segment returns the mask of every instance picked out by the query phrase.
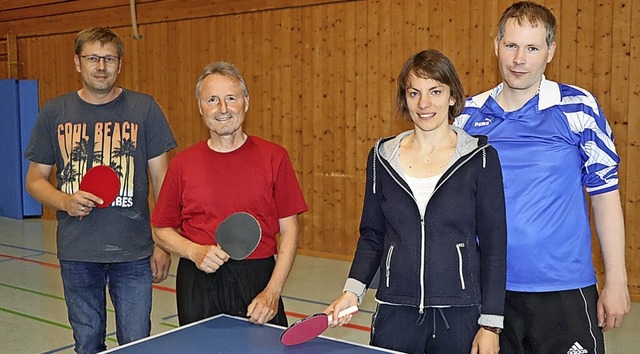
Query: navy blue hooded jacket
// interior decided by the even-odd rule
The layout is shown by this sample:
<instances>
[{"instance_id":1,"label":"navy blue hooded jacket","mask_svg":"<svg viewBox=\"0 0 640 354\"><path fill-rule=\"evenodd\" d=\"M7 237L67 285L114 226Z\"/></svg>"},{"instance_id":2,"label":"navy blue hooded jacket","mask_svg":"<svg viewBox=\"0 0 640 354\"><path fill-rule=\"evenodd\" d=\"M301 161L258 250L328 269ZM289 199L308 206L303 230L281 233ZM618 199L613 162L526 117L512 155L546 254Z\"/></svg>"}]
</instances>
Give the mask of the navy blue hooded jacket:
<instances>
[{"instance_id":1,"label":"navy blue hooded jacket","mask_svg":"<svg viewBox=\"0 0 640 354\"><path fill-rule=\"evenodd\" d=\"M358 245L345 290L351 290L349 284L369 284L379 268L381 276L376 298L380 303L414 306L422 313L425 307L440 306L481 306L480 324L502 327L506 274L506 229L504 195L501 168L496 150L488 144L485 136L472 137L457 127L452 127L458 135L456 151L429 200L423 219L409 185L405 182L397 153L400 142L410 131L391 138L381 139L371 151L368 158L366 188Z\"/></svg>"}]
</instances>

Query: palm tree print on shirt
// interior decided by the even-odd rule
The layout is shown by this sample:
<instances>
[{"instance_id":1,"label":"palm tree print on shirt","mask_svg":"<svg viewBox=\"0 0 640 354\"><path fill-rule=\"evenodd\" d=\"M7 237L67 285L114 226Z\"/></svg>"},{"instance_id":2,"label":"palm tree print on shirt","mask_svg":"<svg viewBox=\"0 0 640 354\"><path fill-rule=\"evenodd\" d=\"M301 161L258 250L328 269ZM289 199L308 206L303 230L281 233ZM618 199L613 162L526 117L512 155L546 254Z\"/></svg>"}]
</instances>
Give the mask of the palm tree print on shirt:
<instances>
[{"instance_id":1,"label":"palm tree print on shirt","mask_svg":"<svg viewBox=\"0 0 640 354\"><path fill-rule=\"evenodd\" d=\"M64 164L58 175L61 190L71 194L76 192L79 188L80 181L89 168L98 165L108 165L119 175L121 188L118 196L112 205L123 207L129 207L133 206L135 159L135 155L137 148L137 137L138 125L130 122L97 122L91 132L87 130L87 123L61 123L58 129L58 141Z\"/></svg>"}]
</instances>

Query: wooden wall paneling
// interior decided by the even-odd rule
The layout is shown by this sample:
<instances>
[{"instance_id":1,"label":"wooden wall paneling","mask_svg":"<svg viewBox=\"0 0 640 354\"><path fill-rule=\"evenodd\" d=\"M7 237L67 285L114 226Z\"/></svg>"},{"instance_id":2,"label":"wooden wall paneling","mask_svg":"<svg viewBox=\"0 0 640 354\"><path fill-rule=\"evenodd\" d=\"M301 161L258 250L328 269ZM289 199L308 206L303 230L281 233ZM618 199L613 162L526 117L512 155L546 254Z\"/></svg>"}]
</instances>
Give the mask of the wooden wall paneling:
<instances>
[{"instance_id":1,"label":"wooden wall paneling","mask_svg":"<svg viewBox=\"0 0 640 354\"><path fill-rule=\"evenodd\" d=\"M30 7L34 7L46 4L58 4L71 1L76 1L74 0L22 0L18 1L12 0L0 0L0 12L2 12L13 9L25 8Z\"/></svg>"},{"instance_id":2,"label":"wooden wall paneling","mask_svg":"<svg viewBox=\"0 0 640 354\"><path fill-rule=\"evenodd\" d=\"M17 58L19 69L20 75L19 79L24 79L29 77L28 67L25 63L25 59L29 56L31 46L29 45L28 41L24 40L17 40L17 46L18 58ZM9 77L7 76L0 76L0 78Z\"/></svg>"},{"instance_id":3,"label":"wooden wall paneling","mask_svg":"<svg viewBox=\"0 0 640 354\"><path fill-rule=\"evenodd\" d=\"M294 100L291 89L292 83L292 75L291 75L294 58L290 55L292 50L292 28L291 24L292 18L292 13L291 9L277 11L279 14L277 39L277 44L278 51L276 54L280 61L280 78L274 79L275 87L278 91L280 106L280 116L278 118L281 123L280 133L282 137L281 140L283 146L288 150L291 156L293 150L300 150L294 144L295 138L294 125L294 121L301 112L292 112L292 101Z\"/></svg>"},{"instance_id":4,"label":"wooden wall paneling","mask_svg":"<svg viewBox=\"0 0 640 354\"><path fill-rule=\"evenodd\" d=\"M352 2L344 5L343 15L344 35L344 54L342 59L344 63L344 90L342 94L344 98L344 133L341 137L343 141L344 165L342 172L343 189L342 194L343 214L342 218L343 229L336 232L342 240L340 254L350 255L355 248L357 237L357 221L360 215L358 211L361 203L357 192L358 156L357 152L359 139L358 134L359 129L357 118L358 103L357 98L357 93L360 89L357 83L357 79L359 62L357 61L359 48L358 43L358 32L356 19L359 15L356 9L356 4Z\"/></svg>"},{"instance_id":5,"label":"wooden wall paneling","mask_svg":"<svg viewBox=\"0 0 640 354\"><path fill-rule=\"evenodd\" d=\"M444 42L443 35L444 23L446 15L443 12L444 5L445 1L439 0L429 0L429 6L430 4L428 19L428 32L429 38L428 43L430 48L436 49L444 52Z\"/></svg>"},{"instance_id":6,"label":"wooden wall paneling","mask_svg":"<svg viewBox=\"0 0 640 354\"><path fill-rule=\"evenodd\" d=\"M480 2L471 1L470 7L469 20L470 28L468 40L470 44L462 50L468 52L467 57L469 61L468 68L468 79L463 83L466 96L471 96L476 93L486 91L489 87L485 85L484 76L484 70L485 48L490 46L489 37L484 30L486 25L485 19L483 15L483 7ZM460 75L460 69L456 65L456 69Z\"/></svg>"},{"instance_id":7,"label":"wooden wall paneling","mask_svg":"<svg viewBox=\"0 0 640 354\"><path fill-rule=\"evenodd\" d=\"M612 41L611 35L613 18L612 9L612 0L595 0L595 11L598 17L598 24L595 28L595 32L593 58L595 64L593 70L593 92L605 112L607 116L611 116L609 100L610 95L611 79L610 75L611 65Z\"/></svg>"},{"instance_id":8,"label":"wooden wall paneling","mask_svg":"<svg viewBox=\"0 0 640 354\"><path fill-rule=\"evenodd\" d=\"M324 226L319 238L321 241L315 250L320 252L323 248L330 253L337 252L338 240L335 230L341 222L335 218L336 204L334 198L334 192L336 185L334 174L339 163L338 151L334 143L338 130L333 128L339 124L335 119L335 100L339 99L336 93L338 83L334 81L336 68L332 52L335 44L330 39L337 35L333 25L331 10L328 6L323 6L318 9L320 24L318 28L322 35L318 40L319 50L319 61L321 70L316 73L318 77L318 85L320 96L318 96L321 114L318 120L314 120L318 133L321 138L321 168L314 173L321 175L322 191L323 215Z\"/></svg>"},{"instance_id":9,"label":"wooden wall paneling","mask_svg":"<svg viewBox=\"0 0 640 354\"><path fill-rule=\"evenodd\" d=\"M470 22L469 13L470 1L445 2L442 5L442 12L444 15L442 26L442 52L452 60L464 88L470 85L469 65L468 63L469 57L469 48L470 44L469 23Z\"/></svg>"},{"instance_id":10,"label":"wooden wall paneling","mask_svg":"<svg viewBox=\"0 0 640 354\"><path fill-rule=\"evenodd\" d=\"M291 61L289 75L291 76L290 81L289 94L291 101L290 109L291 113L287 119L290 120L292 136L290 144L289 153L299 182L304 194L305 200L309 203L308 193L306 195L303 180L304 172L303 165L305 158L308 160L308 151L305 151L303 136L303 117L308 114L302 107L303 95L302 97L303 89L306 85L306 80L303 74L302 67L303 65L302 60L304 49L304 45L302 32L303 22L303 12L301 8L290 9L290 40L290 54ZM300 222L300 236L299 245L304 244L305 238L310 239L313 235L309 230L313 223L309 216L312 215L312 211L307 211L299 218Z\"/></svg>"},{"instance_id":11,"label":"wooden wall paneling","mask_svg":"<svg viewBox=\"0 0 640 354\"><path fill-rule=\"evenodd\" d=\"M262 111L262 136L271 141L274 133L273 128L273 121L274 117L271 87L272 86L273 72L276 70L273 52L273 44L276 40L273 36L272 30L273 24L273 12L269 11L264 13L260 16L262 25L261 34L261 50L258 55L261 59L261 65L254 68L256 73L260 73L260 78L261 90L259 93L259 99L261 102L260 108Z\"/></svg>"},{"instance_id":12,"label":"wooden wall paneling","mask_svg":"<svg viewBox=\"0 0 640 354\"><path fill-rule=\"evenodd\" d=\"M629 51L631 32L631 3L627 0L613 0L612 36L612 52L617 54L611 55L611 76L610 107L607 116L614 135L617 152L621 159L620 167L618 173L620 177L619 186L619 190L622 201L626 201L626 190L627 180L622 177L626 176L628 163L627 155L628 145L628 127L629 119L627 110L629 98L629 76L628 78L630 64Z\"/></svg>"},{"instance_id":13,"label":"wooden wall paneling","mask_svg":"<svg viewBox=\"0 0 640 354\"><path fill-rule=\"evenodd\" d=\"M300 182L309 208L309 211L303 215L303 221L302 238L300 243L302 248L309 251L313 249L313 241L318 237L319 231L318 225L323 220L318 216L323 211L317 207L315 200L314 171L316 167L316 160L317 156L315 149L317 145L314 139L315 133L313 129L313 115L316 108L312 99L314 83L313 60L313 53L314 49L312 41L314 32L313 26L309 26L312 22L312 13L315 12L315 8L305 8L301 10L300 31L300 45L301 49L300 58L300 76L301 82L300 89L301 113L302 111L301 121L302 149L304 152L304 157L302 161L302 173Z\"/></svg>"},{"instance_id":14,"label":"wooden wall paneling","mask_svg":"<svg viewBox=\"0 0 640 354\"><path fill-rule=\"evenodd\" d=\"M46 33L53 34L75 32L84 27L99 26L119 27L131 24L130 3L126 0L103 0L101 1L77 1L65 3L30 7L13 10L0 11L0 33L19 33L23 36L32 36ZM348 1L355 0L301 0L287 1L284 5L282 0L228 0L212 2L208 0L189 0L188 7L183 0L138 0L136 5L137 21L139 25L188 19L204 18L215 16L262 11L318 4Z\"/></svg>"},{"instance_id":15,"label":"wooden wall paneling","mask_svg":"<svg viewBox=\"0 0 640 354\"><path fill-rule=\"evenodd\" d=\"M9 71L9 63L7 49L7 41L5 36L4 38L0 38L0 77L6 78L10 78Z\"/></svg>"},{"instance_id":16,"label":"wooden wall paneling","mask_svg":"<svg viewBox=\"0 0 640 354\"><path fill-rule=\"evenodd\" d=\"M367 93L367 116L368 138L371 142L375 142L381 135L380 128L380 100L382 99L379 95L378 84L380 77L380 35L379 22L380 18L379 7L379 1L375 0L371 0L367 2L367 61L368 68L367 73L367 83L366 87ZM371 100L374 96L378 99Z\"/></svg>"},{"instance_id":17,"label":"wooden wall paneling","mask_svg":"<svg viewBox=\"0 0 640 354\"><path fill-rule=\"evenodd\" d=\"M595 28L594 48L593 55L595 65L593 69L593 92L606 115L610 121L614 114L610 109L611 77L612 57L611 59L612 47L612 35L613 17L612 0L596 0L596 13L599 19L598 24ZM603 272L602 263L603 261L600 246L595 235L592 241L594 263L596 264L596 273L599 279L602 280Z\"/></svg>"},{"instance_id":18,"label":"wooden wall paneling","mask_svg":"<svg viewBox=\"0 0 640 354\"><path fill-rule=\"evenodd\" d=\"M129 79L129 84L126 86L130 89L136 91L140 91L140 74L139 67L146 62L140 59L140 52L139 47L144 38L144 37L136 39L132 35L128 37L128 42L125 38L125 49L126 63L122 63ZM142 36L141 32L139 31L138 35ZM124 58L120 60L125 60ZM166 113L166 109L164 112Z\"/></svg>"},{"instance_id":19,"label":"wooden wall paneling","mask_svg":"<svg viewBox=\"0 0 640 354\"><path fill-rule=\"evenodd\" d=\"M573 30L570 27L563 24L562 12L562 2L574 2L578 0L546 0L541 3L550 9L555 16L557 21L556 42L557 46L553 60L547 66L545 73L546 78L554 81L563 82L563 81L560 75L562 74L561 65L566 65L566 63L562 63L561 55L561 51L566 49L561 37L563 37L562 30L566 27L569 31ZM571 18L566 21L570 22Z\"/></svg>"},{"instance_id":20,"label":"wooden wall paneling","mask_svg":"<svg viewBox=\"0 0 640 354\"><path fill-rule=\"evenodd\" d=\"M260 96L260 87L257 81L259 76L257 69L260 65L262 59L260 51L256 49L260 48L262 39L259 34L262 29L261 25L258 21L262 14L256 13L243 15L243 34L242 57L239 61L243 64L241 69L244 75L250 94L250 104L245 125L246 130L250 134L261 136L262 134L261 110L262 110Z\"/></svg>"},{"instance_id":21,"label":"wooden wall paneling","mask_svg":"<svg viewBox=\"0 0 640 354\"><path fill-rule=\"evenodd\" d=\"M575 84L591 91L593 90L593 82L594 58L593 54L594 50L595 22L595 4L594 0L583 0L578 3L577 15L576 52L576 73Z\"/></svg>"},{"instance_id":22,"label":"wooden wall paneling","mask_svg":"<svg viewBox=\"0 0 640 354\"><path fill-rule=\"evenodd\" d=\"M49 99L70 91L74 91L81 88L82 82L80 74L76 70L74 59L75 54L73 42L75 38L75 34L54 36L54 41L47 44L48 50L42 50L38 55L38 59L39 65L43 65L41 74L37 77L50 76L52 79L48 88L47 96ZM62 61L54 61L54 58L62 58ZM61 66L54 65L60 62Z\"/></svg>"},{"instance_id":23,"label":"wooden wall paneling","mask_svg":"<svg viewBox=\"0 0 640 354\"><path fill-rule=\"evenodd\" d=\"M321 160L322 168L315 172L321 176L322 189L323 219L325 225L319 238L321 242L315 250L320 251L324 249L331 253L336 252L338 240L335 230L341 222L335 218L336 204L334 198L334 191L336 187L336 180L334 176L336 168L339 163L338 152L335 143L338 122L336 121L334 100L338 98L333 88L337 88L338 83L334 81L335 77L336 63L332 54L335 43L327 39L337 36L333 26L331 10L327 5L318 9L320 23L319 30L322 34L322 38L318 40L320 58L319 59L321 69L317 72L318 78L320 109L321 114L318 120L314 120L318 133L321 137L322 156Z\"/></svg>"},{"instance_id":24,"label":"wooden wall paneling","mask_svg":"<svg viewBox=\"0 0 640 354\"><path fill-rule=\"evenodd\" d=\"M368 136L368 104L369 98L367 89L368 83L368 63L369 59L368 46L368 27L367 2L359 2L354 4L355 32L356 49L355 52L355 77L354 81L356 106L355 119L356 128L355 135L355 192L354 190L357 216L353 221L353 227L345 232L353 236L353 247L347 255L349 256L353 255L359 234L359 225L364 197L366 180L366 169L368 152L372 146L372 142Z\"/></svg>"},{"instance_id":25,"label":"wooden wall paneling","mask_svg":"<svg viewBox=\"0 0 640 354\"><path fill-rule=\"evenodd\" d=\"M272 15L270 27L271 47L271 52L270 56L272 60L272 66L273 70L268 70L271 83L271 87L266 94L266 98L271 101L272 114L271 121L272 132L271 137L272 141L282 145L284 137L283 130L283 87L283 71L286 64L283 55L282 45L287 39L284 35L282 28L282 17L283 10L271 11Z\"/></svg>"},{"instance_id":26,"label":"wooden wall paneling","mask_svg":"<svg viewBox=\"0 0 640 354\"><path fill-rule=\"evenodd\" d=\"M92 11L99 11L103 12L106 9L117 7L129 6L129 0L114 0L92 1L72 1L66 0L60 1L18 0L3 0L6 4L0 4L0 21L14 21L17 19L25 20L29 19L50 18L61 15L70 14L75 14Z\"/></svg>"},{"instance_id":27,"label":"wooden wall paneling","mask_svg":"<svg viewBox=\"0 0 640 354\"><path fill-rule=\"evenodd\" d=\"M254 110L250 117L253 124L251 132L262 137L268 138L269 130L264 123L265 116L268 111L268 106L265 101L264 92L265 79L261 70L266 67L266 62L270 59L265 57L265 36L263 24L265 17L261 14L251 15L251 35L254 39L253 46L248 48L250 55L253 59L250 63L245 63L246 71L250 74L253 93L252 102Z\"/></svg>"},{"instance_id":28,"label":"wooden wall paneling","mask_svg":"<svg viewBox=\"0 0 640 354\"><path fill-rule=\"evenodd\" d=\"M576 74L577 66L582 64L580 59L577 55L577 46L578 8L578 1L568 1L564 0L554 12L560 14L561 18L559 25L560 46L556 50L556 57L554 61L557 62L559 70L559 81L576 85Z\"/></svg>"},{"instance_id":29,"label":"wooden wall paneling","mask_svg":"<svg viewBox=\"0 0 640 354\"><path fill-rule=\"evenodd\" d=\"M431 42L430 44L429 39L431 28L431 24L429 20L430 9L431 5L429 1L414 1L413 6L408 9L415 14L416 32L416 39L415 50L407 55L405 59L409 57L409 55L413 54L425 49L431 48ZM399 68L397 72L399 73L401 68ZM409 4L408 0L405 4Z\"/></svg>"},{"instance_id":30,"label":"wooden wall paneling","mask_svg":"<svg viewBox=\"0 0 640 354\"><path fill-rule=\"evenodd\" d=\"M384 1L379 1L378 12L379 18L378 29L379 35L378 40L380 44L378 53L379 63L379 76L376 80L376 84L378 88L377 96L380 97L379 102L378 122L380 131L379 135L384 137L394 135L398 133L394 127L395 118L391 106L392 97L390 87L394 77L394 73L397 69L392 66L391 56L398 53L397 45L401 43L401 39L392 37L392 24L391 20L392 16L381 15L384 14L390 14L392 10L390 4L392 0L386 0Z\"/></svg>"},{"instance_id":31,"label":"wooden wall paneling","mask_svg":"<svg viewBox=\"0 0 640 354\"><path fill-rule=\"evenodd\" d=\"M249 13L248 14L234 15L230 16L230 25L229 29L233 46L227 49L234 54L235 65L243 71L246 67L245 63L252 59L246 57L245 51L244 42L249 41L251 37L246 30L246 25L250 17Z\"/></svg>"},{"instance_id":32,"label":"wooden wall paneling","mask_svg":"<svg viewBox=\"0 0 640 354\"><path fill-rule=\"evenodd\" d=\"M347 122L350 118L346 117L346 107L349 98L345 93L349 78L353 76L353 71L346 71L346 53L348 45L346 35L344 5L324 5L327 10L326 17L330 26L330 38L335 39L328 41L331 48L330 59L330 66L328 72L330 81L325 93L329 99L329 120L325 122L328 130L332 131L332 140L334 160L332 168L328 172L333 183L330 204L333 208L333 215L330 221L334 225L331 239L336 240L331 252L341 254L348 253L346 236L344 231L347 229L349 222L345 216L346 212L347 186L346 179L350 177L346 169L348 156L353 154L353 150L348 150L346 142L352 138L352 132L348 129Z\"/></svg>"},{"instance_id":33,"label":"wooden wall paneling","mask_svg":"<svg viewBox=\"0 0 640 354\"><path fill-rule=\"evenodd\" d=\"M142 37L142 38L136 41L135 48L127 48L125 43L125 54L123 60L123 65L127 65L131 67L131 70L136 70L137 81L135 84L138 90L147 89L151 87L149 81L150 77L149 72L152 72L152 65L154 65L155 60L151 60L151 56L148 54L149 48L148 42L153 38L152 31L155 26L140 26L139 33ZM176 125L173 120L171 115L166 115L175 135L176 129ZM130 52L135 49L136 55Z\"/></svg>"},{"instance_id":34,"label":"wooden wall paneling","mask_svg":"<svg viewBox=\"0 0 640 354\"><path fill-rule=\"evenodd\" d=\"M322 106L323 100L322 74L324 69L322 60L323 54L322 41L323 35L322 31L323 17L321 8L316 8L311 15L311 42L312 48L310 84L311 86L310 94L312 109L310 112L311 122L311 129L313 133L312 152L314 164L313 168L311 172L313 177L312 182L313 189L312 196L312 203L314 211L314 223L316 224L314 230L314 239L312 240L311 249L315 251L322 249L324 238L328 234L327 230L332 227L329 223L325 206L324 166L325 160L325 139L322 126L323 116Z\"/></svg>"},{"instance_id":35,"label":"wooden wall paneling","mask_svg":"<svg viewBox=\"0 0 640 354\"><path fill-rule=\"evenodd\" d=\"M399 37L398 38L403 40L400 46L400 53L394 54L399 65L395 69L393 72L395 79L401 68L403 63L409 56L421 50L417 42L417 37L418 25L416 19L416 0L411 0L399 1L401 0L395 2L393 6L398 7L399 18L403 21L393 19L396 21L401 22Z\"/></svg>"},{"instance_id":36,"label":"wooden wall paneling","mask_svg":"<svg viewBox=\"0 0 640 354\"><path fill-rule=\"evenodd\" d=\"M172 22L167 23L166 32L166 37L157 36L165 40L160 42L166 49L166 66L162 70L167 79L153 85L162 85L164 93L163 97L157 98L164 111L173 113L179 111L179 106L186 106L181 99L187 94L187 88L182 80L190 63L186 59L183 51L189 49L187 43L188 33L192 26L193 20L188 21ZM177 119L183 129L180 130L188 133L184 135L181 148L187 148L183 145L191 145L190 136L193 130L193 119Z\"/></svg>"},{"instance_id":37,"label":"wooden wall paneling","mask_svg":"<svg viewBox=\"0 0 640 354\"><path fill-rule=\"evenodd\" d=\"M209 138L209 132L202 120L198 107L198 103L195 93L195 87L201 73L206 66L215 60L211 54L212 50L208 41L203 38L209 38L209 21L204 19L190 21L191 24L188 29L179 31L181 35L181 42L176 44L176 50L178 54L178 62L175 64L185 67L178 76L178 82L179 92L176 92L177 100L176 110L171 113L174 119L184 121L185 126L189 129L185 137L184 146L179 146L179 149L183 149ZM188 65L181 65L178 63L185 63Z\"/></svg>"},{"instance_id":38,"label":"wooden wall paneling","mask_svg":"<svg viewBox=\"0 0 640 354\"><path fill-rule=\"evenodd\" d=\"M168 37L175 41L174 33L176 26L175 22L166 22L153 27L154 31L147 32L147 36L149 49L146 53L146 57L142 59L148 63L153 63L150 70L147 71L149 86L141 86L141 91L152 94L161 106L165 109L173 107L172 103L175 97L172 94L172 88L175 83L175 77L179 70L173 69L177 67L175 60L175 50L169 48ZM182 132L188 127L183 120L179 120L179 128ZM178 144L186 145L183 137L179 139Z\"/></svg>"},{"instance_id":39,"label":"wooden wall paneling","mask_svg":"<svg viewBox=\"0 0 640 354\"><path fill-rule=\"evenodd\" d=\"M100 12L100 16L96 16L94 12L85 10L57 15L46 16L30 18L16 17L10 21L5 18L0 18L0 33L18 33L22 36L36 36L45 33L52 33L52 29L56 29L55 33L71 33L76 32L82 28L94 26L102 26L117 27L129 24L131 19L128 2L124 5L115 7L108 7ZM97 1L91 3L102 3Z\"/></svg>"},{"instance_id":40,"label":"wooden wall paneling","mask_svg":"<svg viewBox=\"0 0 640 354\"><path fill-rule=\"evenodd\" d=\"M626 192L623 201L623 207L625 211L626 249L626 261L628 273L628 282L632 300L640 302L640 219L636 216L640 215L640 183L638 179L640 175L640 167L637 163L640 159L640 119L637 118L640 111L640 64L640 19L640 6L636 3L632 3L631 27L629 49L629 69L628 74L629 80L627 116L628 120L627 162L626 175L620 177L626 180Z\"/></svg>"},{"instance_id":41,"label":"wooden wall paneling","mask_svg":"<svg viewBox=\"0 0 640 354\"><path fill-rule=\"evenodd\" d=\"M17 40L17 36L14 34L7 34L6 39L6 50L7 68L8 76L11 78L16 78L16 79L20 77L19 70L18 59Z\"/></svg>"},{"instance_id":42,"label":"wooden wall paneling","mask_svg":"<svg viewBox=\"0 0 640 354\"><path fill-rule=\"evenodd\" d=\"M630 66L629 49L631 33L631 11L632 5L630 0L614 0L613 9L612 48L613 52L618 54L612 55L611 76L611 97L610 108L608 118L612 128L616 144L616 148L621 160L619 175L625 177L627 166L628 126L629 118L627 114L627 107L629 100L629 79L628 75ZM626 179L620 180L620 192L621 196L625 201ZM638 65L637 62L632 65Z\"/></svg>"}]
</instances>

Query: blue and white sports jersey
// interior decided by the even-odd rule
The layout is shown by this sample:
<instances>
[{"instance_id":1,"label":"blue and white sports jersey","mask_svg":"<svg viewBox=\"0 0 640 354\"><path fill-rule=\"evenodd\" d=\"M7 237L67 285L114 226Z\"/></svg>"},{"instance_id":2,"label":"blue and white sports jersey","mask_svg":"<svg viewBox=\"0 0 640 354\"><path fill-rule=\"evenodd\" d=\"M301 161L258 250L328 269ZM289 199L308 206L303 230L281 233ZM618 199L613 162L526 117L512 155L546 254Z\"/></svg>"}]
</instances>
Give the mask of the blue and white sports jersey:
<instances>
[{"instance_id":1,"label":"blue and white sports jersey","mask_svg":"<svg viewBox=\"0 0 640 354\"><path fill-rule=\"evenodd\" d=\"M617 173L619 158L615 150L611 129L594 97L583 89L550 81L543 78L539 93L517 111L505 112L494 99L502 90L502 84L491 90L468 99L462 115L453 123L471 134L486 135L498 152L503 170L508 228L507 289L513 291L534 292L555 291L579 288L595 284L596 280L592 262L591 235L585 191L593 195L618 189Z\"/></svg>"}]
</instances>

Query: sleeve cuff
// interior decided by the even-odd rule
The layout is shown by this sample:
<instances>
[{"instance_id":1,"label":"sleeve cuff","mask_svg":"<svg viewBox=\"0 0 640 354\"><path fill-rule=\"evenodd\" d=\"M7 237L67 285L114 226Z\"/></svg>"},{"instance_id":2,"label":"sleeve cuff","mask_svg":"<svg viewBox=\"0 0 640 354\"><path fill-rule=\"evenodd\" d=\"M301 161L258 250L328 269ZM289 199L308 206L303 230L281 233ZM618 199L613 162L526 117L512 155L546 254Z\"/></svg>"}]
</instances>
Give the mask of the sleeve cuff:
<instances>
[{"instance_id":1,"label":"sleeve cuff","mask_svg":"<svg viewBox=\"0 0 640 354\"><path fill-rule=\"evenodd\" d=\"M504 328L504 323L503 325L504 317L505 316L497 315L481 314L478 320L478 324L481 326L484 326L500 328Z\"/></svg>"},{"instance_id":2,"label":"sleeve cuff","mask_svg":"<svg viewBox=\"0 0 640 354\"><path fill-rule=\"evenodd\" d=\"M365 284L353 278L348 278L344 285L343 292L348 291L353 293L357 296L358 300L357 304L360 305L362 302L366 293L366 288Z\"/></svg>"}]
</instances>

